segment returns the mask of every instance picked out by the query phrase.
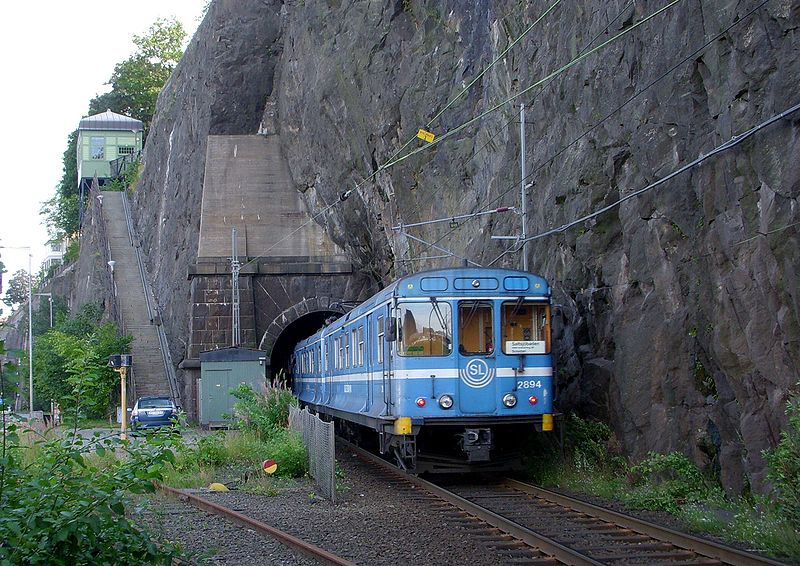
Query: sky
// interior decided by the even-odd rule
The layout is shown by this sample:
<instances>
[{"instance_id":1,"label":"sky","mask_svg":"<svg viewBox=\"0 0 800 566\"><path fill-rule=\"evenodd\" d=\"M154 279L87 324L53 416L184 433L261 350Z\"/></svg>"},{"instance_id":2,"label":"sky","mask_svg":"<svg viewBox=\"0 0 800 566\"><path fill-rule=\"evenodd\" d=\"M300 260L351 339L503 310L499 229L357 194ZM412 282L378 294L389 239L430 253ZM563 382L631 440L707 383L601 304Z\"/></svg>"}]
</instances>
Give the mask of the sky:
<instances>
[{"instance_id":1,"label":"sky","mask_svg":"<svg viewBox=\"0 0 800 566\"><path fill-rule=\"evenodd\" d=\"M109 91L107 84L116 64L128 58L136 50L131 37L145 33L156 19L174 17L181 21L190 38L199 24L202 11L209 0L138 0L134 2L114 2L107 0L27 0L23 2L6 0L0 3L0 124L0 169L3 173L0 188L0 246L31 248L33 274L37 273L48 252L48 233L39 212L43 202L51 198L62 175L62 161L68 136L87 113L89 102L95 95ZM0 249L0 259L8 270L3 276L4 291L12 274L20 269L28 270L28 250Z\"/></svg>"}]
</instances>

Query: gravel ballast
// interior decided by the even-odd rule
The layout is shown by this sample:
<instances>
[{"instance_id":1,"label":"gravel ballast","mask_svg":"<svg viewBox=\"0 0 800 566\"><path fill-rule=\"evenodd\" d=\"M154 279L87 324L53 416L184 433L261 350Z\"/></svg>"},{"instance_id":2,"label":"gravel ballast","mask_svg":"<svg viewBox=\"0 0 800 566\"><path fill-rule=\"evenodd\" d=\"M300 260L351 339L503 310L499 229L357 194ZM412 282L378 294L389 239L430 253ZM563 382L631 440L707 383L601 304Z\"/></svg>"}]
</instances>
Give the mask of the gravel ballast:
<instances>
[{"instance_id":1,"label":"gravel ballast","mask_svg":"<svg viewBox=\"0 0 800 566\"><path fill-rule=\"evenodd\" d=\"M358 564L370 565L423 564L435 565L464 564L492 566L508 562L508 558L479 536L472 521L423 491L413 489L391 477L384 476L359 460L347 448L338 448L337 463L342 473L335 505L320 497L310 480L301 480L271 496L255 495L239 490L225 492L197 491L198 495L270 525ZM208 513L188 507L189 512L181 512L175 500L155 498L152 506L160 511L140 512L142 520L157 538L179 542L185 550L210 556L213 562L226 565L263 564L300 564L313 563L289 550L273 539L267 538Z\"/></svg>"}]
</instances>

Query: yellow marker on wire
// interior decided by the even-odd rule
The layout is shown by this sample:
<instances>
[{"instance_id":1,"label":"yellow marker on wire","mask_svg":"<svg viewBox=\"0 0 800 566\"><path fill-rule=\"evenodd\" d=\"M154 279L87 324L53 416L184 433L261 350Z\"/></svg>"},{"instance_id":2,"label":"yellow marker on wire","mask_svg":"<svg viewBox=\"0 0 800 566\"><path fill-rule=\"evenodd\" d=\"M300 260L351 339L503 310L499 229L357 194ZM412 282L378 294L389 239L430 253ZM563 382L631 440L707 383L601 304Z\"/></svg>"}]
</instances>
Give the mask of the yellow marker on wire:
<instances>
[{"instance_id":1,"label":"yellow marker on wire","mask_svg":"<svg viewBox=\"0 0 800 566\"><path fill-rule=\"evenodd\" d=\"M429 143L433 141L435 138L435 134L424 129L419 129L418 134L417 132L417 137Z\"/></svg>"}]
</instances>

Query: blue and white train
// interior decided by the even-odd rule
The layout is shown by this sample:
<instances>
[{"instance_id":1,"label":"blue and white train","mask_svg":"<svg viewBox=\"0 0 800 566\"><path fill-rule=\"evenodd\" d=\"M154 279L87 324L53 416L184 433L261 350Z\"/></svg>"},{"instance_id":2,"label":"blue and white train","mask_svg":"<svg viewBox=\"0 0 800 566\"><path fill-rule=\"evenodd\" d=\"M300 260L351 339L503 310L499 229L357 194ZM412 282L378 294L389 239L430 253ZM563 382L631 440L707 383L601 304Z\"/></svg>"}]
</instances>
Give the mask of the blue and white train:
<instances>
[{"instance_id":1,"label":"blue and white train","mask_svg":"<svg viewBox=\"0 0 800 566\"><path fill-rule=\"evenodd\" d=\"M551 291L545 279L526 272L483 268L456 268L427 271L402 278L295 346L292 362L293 390L301 404L336 422L340 430L374 438L381 453L392 453L399 464L413 473L508 469L518 462L522 441L530 431L552 431L554 409L553 356L551 352Z\"/></svg>"}]
</instances>

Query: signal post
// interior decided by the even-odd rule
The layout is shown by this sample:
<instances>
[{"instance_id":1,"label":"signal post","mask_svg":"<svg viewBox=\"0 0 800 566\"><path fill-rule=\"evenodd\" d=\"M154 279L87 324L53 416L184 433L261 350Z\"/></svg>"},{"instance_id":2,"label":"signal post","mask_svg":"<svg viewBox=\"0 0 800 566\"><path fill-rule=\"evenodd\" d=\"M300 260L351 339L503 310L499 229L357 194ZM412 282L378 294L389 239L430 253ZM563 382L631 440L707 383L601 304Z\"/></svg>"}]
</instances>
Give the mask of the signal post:
<instances>
[{"instance_id":1,"label":"signal post","mask_svg":"<svg viewBox=\"0 0 800 566\"><path fill-rule=\"evenodd\" d=\"M120 437L123 441L127 439L127 393L126 389L127 385L127 370L132 364L132 356L129 354L119 354L109 356L109 360L108 365L116 372L120 374L121 416Z\"/></svg>"}]
</instances>

